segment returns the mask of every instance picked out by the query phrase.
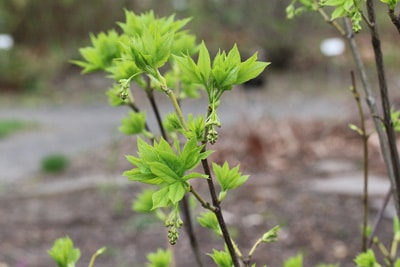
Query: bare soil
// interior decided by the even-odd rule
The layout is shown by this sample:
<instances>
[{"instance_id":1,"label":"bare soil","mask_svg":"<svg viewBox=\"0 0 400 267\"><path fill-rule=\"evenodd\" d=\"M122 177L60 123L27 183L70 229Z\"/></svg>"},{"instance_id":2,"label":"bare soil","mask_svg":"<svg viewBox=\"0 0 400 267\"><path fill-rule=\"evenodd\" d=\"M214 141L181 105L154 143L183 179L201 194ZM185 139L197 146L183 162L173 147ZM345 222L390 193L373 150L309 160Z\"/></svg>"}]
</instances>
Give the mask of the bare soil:
<instances>
[{"instance_id":1,"label":"bare soil","mask_svg":"<svg viewBox=\"0 0 400 267\"><path fill-rule=\"evenodd\" d=\"M284 259L302 252L304 256L304 266L314 266L320 263L338 263L344 267L353 266L353 258L360 250L361 244L360 227L362 220L362 197L331 194L321 194L307 189L307 182L317 174L316 166L321 159L348 161L362 168L362 148L360 138L347 127L348 121L318 120L281 120L261 119L255 123L242 121L231 127L221 130L220 141L212 148L217 151L212 156L212 160L218 163L228 160L232 166L240 162L243 173L252 174L247 184L231 193L222 204L228 224L242 252L246 255L254 242L267 230L279 224L281 228L279 241L259 248L253 259L258 265L281 266ZM10 267L33 267L56 266L46 253L56 238L69 235L81 250L82 256L78 266L87 266L92 253L102 246L108 246L108 251L97 260L96 267L115 266L145 266L146 254L160 247L167 247L165 227L151 216L135 213L131 210L132 198L145 187L134 182L121 185L101 185L63 193L27 196L19 193L19 188L11 188L1 194L0 203L0 262ZM135 141L127 137L74 158L69 170L57 176L40 174L24 189L53 181L105 175L111 181L116 180L124 170L132 168L122 155L135 153ZM214 266L208 255L213 248L222 249L223 243L211 233L195 224L205 266ZM196 266L185 232L182 228L179 243L174 247L176 266ZM372 173L385 174L377 147L372 145L370 153ZM387 245L391 238L391 220L383 219L378 235ZM206 185L202 181L193 183L200 192L207 194ZM370 210L371 219L376 215L376 211ZM201 207L197 207L195 212L201 212Z\"/></svg>"}]
</instances>

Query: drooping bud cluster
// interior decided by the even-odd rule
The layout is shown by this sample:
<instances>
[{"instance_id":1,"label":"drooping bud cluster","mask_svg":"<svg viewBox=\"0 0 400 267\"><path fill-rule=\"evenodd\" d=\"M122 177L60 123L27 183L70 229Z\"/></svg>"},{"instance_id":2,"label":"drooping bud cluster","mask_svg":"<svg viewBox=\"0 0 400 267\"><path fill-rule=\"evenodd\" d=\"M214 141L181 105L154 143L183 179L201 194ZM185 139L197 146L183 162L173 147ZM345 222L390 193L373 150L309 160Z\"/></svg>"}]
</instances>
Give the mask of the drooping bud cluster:
<instances>
[{"instance_id":1,"label":"drooping bud cluster","mask_svg":"<svg viewBox=\"0 0 400 267\"><path fill-rule=\"evenodd\" d=\"M171 245L175 245L176 244L178 239L179 239L179 229L182 227L183 223L182 219L179 216L179 214L175 214L175 212L172 212L167 220L166 219L165 226L168 227L169 227L168 234L168 238L169 242Z\"/></svg>"},{"instance_id":2,"label":"drooping bud cluster","mask_svg":"<svg viewBox=\"0 0 400 267\"><path fill-rule=\"evenodd\" d=\"M120 96L122 100L126 100L128 97L129 81L130 83L129 79L121 79L120 81L119 79L120 91Z\"/></svg>"}]
</instances>

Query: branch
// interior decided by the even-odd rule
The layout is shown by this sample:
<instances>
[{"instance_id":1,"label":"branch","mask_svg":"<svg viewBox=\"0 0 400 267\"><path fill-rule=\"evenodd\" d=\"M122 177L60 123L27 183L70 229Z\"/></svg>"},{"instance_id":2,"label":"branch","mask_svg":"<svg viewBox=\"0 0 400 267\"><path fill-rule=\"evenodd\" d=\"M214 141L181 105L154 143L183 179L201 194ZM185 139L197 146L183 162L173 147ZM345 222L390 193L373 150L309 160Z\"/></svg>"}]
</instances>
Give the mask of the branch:
<instances>
[{"instance_id":1,"label":"branch","mask_svg":"<svg viewBox=\"0 0 400 267\"><path fill-rule=\"evenodd\" d=\"M354 35L352 31L350 23L348 19L345 19L345 26L346 34L345 36L348 43L361 79L364 91L367 104L373 119L374 125L379 138L380 146L383 157L388 175L390 179L392 186L394 186L395 182L393 166L388 142L379 116L378 109L376 105L376 101L372 93L371 85L368 79L367 73L363 62L360 55L358 47L354 39ZM400 215L398 201L395 201L396 203L397 214Z\"/></svg>"},{"instance_id":2,"label":"branch","mask_svg":"<svg viewBox=\"0 0 400 267\"><path fill-rule=\"evenodd\" d=\"M392 10L389 6L389 10L388 13L391 20L395 27L399 33L400 35L400 14L396 16L395 11L393 8Z\"/></svg>"},{"instance_id":3,"label":"branch","mask_svg":"<svg viewBox=\"0 0 400 267\"><path fill-rule=\"evenodd\" d=\"M360 96L356 86L356 84L353 70L351 73L351 79L352 83L351 90L355 99L361 123L360 133L362 138L363 144L363 162L364 181L363 204L363 216L362 239L362 251L365 252L367 251L367 241L368 235L367 237L368 215L369 204L368 195L368 175L369 171L368 142L369 136L366 131L365 121L365 117L362 105L360 100Z\"/></svg>"},{"instance_id":4,"label":"branch","mask_svg":"<svg viewBox=\"0 0 400 267\"><path fill-rule=\"evenodd\" d=\"M370 28L371 40L375 56L375 62L377 70L381 100L385 124L386 132L389 148L390 156L392 164L393 172L393 178L394 178L392 182L394 198L396 203L397 215L400 216L400 173L399 156L397 148L396 141L395 133L392 120L391 121L390 99L387 86L387 81L385 76L385 72L382 52L380 40L376 22L374 5L373 4L373 0L367 0L367 10L369 19L374 26Z\"/></svg>"}]
</instances>

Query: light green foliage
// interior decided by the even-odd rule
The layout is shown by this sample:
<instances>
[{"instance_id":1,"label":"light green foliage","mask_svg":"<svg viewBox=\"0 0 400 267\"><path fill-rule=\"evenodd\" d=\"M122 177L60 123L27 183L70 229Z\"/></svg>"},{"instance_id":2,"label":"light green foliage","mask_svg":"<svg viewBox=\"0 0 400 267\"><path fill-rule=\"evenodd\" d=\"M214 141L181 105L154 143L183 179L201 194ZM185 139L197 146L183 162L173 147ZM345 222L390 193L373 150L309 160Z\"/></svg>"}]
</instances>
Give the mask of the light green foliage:
<instances>
[{"instance_id":1,"label":"light green foliage","mask_svg":"<svg viewBox=\"0 0 400 267\"><path fill-rule=\"evenodd\" d=\"M204 169L205 174L192 171L213 152L205 149L207 142L213 144L217 139L216 127L221 126L217 111L223 92L233 89L233 85L241 84L258 76L270 63L257 61L257 52L243 62L236 44L229 52L219 51L212 61L204 41L199 47L196 43L196 38L183 29L190 19L176 20L174 16L157 18L152 11L139 15L125 10L125 21L118 24L122 31L120 35L114 30L91 37L92 46L80 50L83 60L73 62L83 68L83 73L103 69L116 83L107 93L111 106L127 105L134 110L122 120L120 131L126 134L142 134L154 143L150 144L137 137L138 156L127 156L127 160L135 167L123 173L131 180L155 186L155 190L146 190L134 200L132 207L135 211L152 213L165 222L168 232L169 243L173 245L177 242L183 221L180 216L179 204L187 192L191 192L195 198L208 210L199 217L199 223L203 226L211 229L224 238L229 250L222 252L215 251L211 256L221 266L232 266L232 255L226 251L233 251L230 237L221 231L226 226L220 217L215 214L220 212L219 202L214 193L214 188L209 183L213 206L207 203L196 189L191 186L189 180L198 178L211 179L207 182L213 182L208 167ZM146 114L139 112L134 99L135 88L130 86L133 81L145 90L157 118L163 137L159 138L149 132L146 122ZM213 165L217 180L221 187L220 202L229 191L241 185L248 179L248 175L241 175L238 165L231 169L227 162L223 166ZM197 97L201 88L207 92L208 99L207 116L196 116L190 114L185 118L181 110L180 101L188 97ZM176 112L164 116L162 123L156 105L154 95L157 91L165 93L171 101ZM169 266L171 258L170 252L159 251L149 255L149 266ZM264 235L258 242L271 242L275 240L278 228L274 228ZM191 56L196 52L200 53L196 63Z\"/></svg>"},{"instance_id":2,"label":"light green foliage","mask_svg":"<svg viewBox=\"0 0 400 267\"><path fill-rule=\"evenodd\" d=\"M219 236L221 236L222 235L220 227L218 223L218 221L214 212L210 211L206 211L206 212L201 213L199 217L198 216L198 221L201 226L212 230Z\"/></svg>"},{"instance_id":3,"label":"light green foliage","mask_svg":"<svg viewBox=\"0 0 400 267\"><path fill-rule=\"evenodd\" d=\"M121 38L115 30L111 30L106 33L102 32L96 36L91 33L90 38L93 46L78 49L85 61L71 61L74 63L83 68L83 73L87 73L92 72L98 70L104 70L109 67L110 67L113 62L113 60L120 57L121 53L120 45L119 45Z\"/></svg>"},{"instance_id":4,"label":"light green foliage","mask_svg":"<svg viewBox=\"0 0 400 267\"><path fill-rule=\"evenodd\" d=\"M172 258L171 252L170 250L166 250L158 249L157 252L153 253L149 253L147 256L148 262L146 265L146 267L170 267L171 262Z\"/></svg>"},{"instance_id":5,"label":"light green foliage","mask_svg":"<svg viewBox=\"0 0 400 267\"><path fill-rule=\"evenodd\" d=\"M220 166L215 163L212 164L215 175L218 182L221 187L221 192L219 196L219 201L222 201L225 196L227 191L230 190L237 188L245 182L246 182L250 175L246 175L242 176L240 171L239 173L239 165L231 169L228 163L226 162L221 166Z\"/></svg>"},{"instance_id":6,"label":"light green foliage","mask_svg":"<svg viewBox=\"0 0 400 267\"><path fill-rule=\"evenodd\" d=\"M240 54L236 45L227 53L224 51L219 51L212 62L206 45L202 42L197 63L188 55L180 56L175 57L184 75L183 78L199 84L203 85L209 94L209 98L214 98L217 100L222 92L226 90L231 90L234 84L241 84L258 76L270 63L257 61L257 53L242 63Z\"/></svg>"},{"instance_id":7,"label":"light green foliage","mask_svg":"<svg viewBox=\"0 0 400 267\"><path fill-rule=\"evenodd\" d=\"M400 132L400 110L395 111L393 107L391 110L391 119L393 123L393 128L394 126L395 131Z\"/></svg>"},{"instance_id":8,"label":"light green foliage","mask_svg":"<svg viewBox=\"0 0 400 267\"><path fill-rule=\"evenodd\" d=\"M57 264L58 267L75 267L75 265L79 259L80 257L80 250L74 247L72 240L68 237L63 237L65 238L60 238L56 240L53 246L48 252L48 253Z\"/></svg>"},{"instance_id":9,"label":"light green foliage","mask_svg":"<svg viewBox=\"0 0 400 267\"><path fill-rule=\"evenodd\" d=\"M291 257L284 262L283 267L302 267L303 265L303 256L300 254L297 255L292 257Z\"/></svg>"},{"instance_id":10,"label":"light green foliage","mask_svg":"<svg viewBox=\"0 0 400 267\"><path fill-rule=\"evenodd\" d=\"M240 54L236 45L227 53L220 50L212 61L208 50L204 42L201 43L197 63L188 55L178 56L174 56L182 72L182 79L202 85L207 92L210 112L206 120L206 125L208 128L207 140L212 144L216 142L217 138L217 134L215 126L220 128L221 124L217 114L217 110L222 94L226 91L232 89L233 85L237 84L241 84L258 76L270 63L257 61L257 53L242 63Z\"/></svg>"},{"instance_id":11,"label":"light green foliage","mask_svg":"<svg viewBox=\"0 0 400 267\"><path fill-rule=\"evenodd\" d=\"M152 197L155 191L151 189L145 189L141 194L137 195L133 202L132 203L132 210L133 210L137 212L147 213L152 211L153 204Z\"/></svg>"},{"instance_id":12,"label":"light green foliage","mask_svg":"<svg viewBox=\"0 0 400 267\"><path fill-rule=\"evenodd\" d=\"M292 2L287 6L286 11L286 12L288 19L293 19L294 17L299 15L305 12L306 11L314 11L318 9L318 2L314 0L292 0ZM300 6L296 5L298 1L299 3L300 1Z\"/></svg>"},{"instance_id":13,"label":"light green foliage","mask_svg":"<svg viewBox=\"0 0 400 267\"><path fill-rule=\"evenodd\" d=\"M220 251L213 249L213 253L207 255L211 256L215 263L220 267L232 267L233 265L232 260L229 253L225 250L226 251Z\"/></svg>"},{"instance_id":14,"label":"light green foliage","mask_svg":"<svg viewBox=\"0 0 400 267\"><path fill-rule=\"evenodd\" d=\"M321 0L320 3L323 6L333 6L334 10L331 15L331 20L334 20L338 18L345 17L350 17L352 21L354 31L357 32L362 29L360 24L362 20L362 17L361 12L359 8L360 2L364 1L362 0Z\"/></svg>"},{"instance_id":15,"label":"light green foliage","mask_svg":"<svg viewBox=\"0 0 400 267\"><path fill-rule=\"evenodd\" d=\"M390 9L394 11L396 7L399 2L399 0L379 0L382 2L388 5Z\"/></svg>"},{"instance_id":16,"label":"light green foliage","mask_svg":"<svg viewBox=\"0 0 400 267\"><path fill-rule=\"evenodd\" d=\"M116 84L113 87L107 90L106 94L108 97L109 104L112 106L119 106L124 105L128 103L126 98L122 99L121 94L120 86Z\"/></svg>"},{"instance_id":17,"label":"light green foliage","mask_svg":"<svg viewBox=\"0 0 400 267\"><path fill-rule=\"evenodd\" d=\"M14 133L25 130L30 128L34 128L36 124L35 123L23 121L15 119L3 119L5 120L0 120L0 139L8 136L13 134Z\"/></svg>"},{"instance_id":18,"label":"light green foliage","mask_svg":"<svg viewBox=\"0 0 400 267\"><path fill-rule=\"evenodd\" d=\"M290 20L306 11L316 11L326 6L330 6L335 8L331 14L330 20L333 21L339 18L346 17L351 18L353 30L357 32L361 30L361 26L362 16L359 6L363 0L307 0L292 0L292 2L287 6L286 11L287 16ZM295 5L299 1L300 6Z\"/></svg>"},{"instance_id":19,"label":"light green foliage","mask_svg":"<svg viewBox=\"0 0 400 267\"><path fill-rule=\"evenodd\" d=\"M381 267L381 266L376 260L376 258L374 252L370 249L365 252L359 254L354 260L357 265L357 267Z\"/></svg>"},{"instance_id":20,"label":"light green foliage","mask_svg":"<svg viewBox=\"0 0 400 267\"><path fill-rule=\"evenodd\" d=\"M278 238L278 231L280 230L280 226L278 225L277 225L264 234L261 239L264 243L268 243L275 242Z\"/></svg>"},{"instance_id":21,"label":"light green foliage","mask_svg":"<svg viewBox=\"0 0 400 267\"><path fill-rule=\"evenodd\" d=\"M188 180L195 178L207 178L207 176L194 172L187 174L185 172L193 169L200 163L201 159L208 157L212 153L209 151L205 152L201 152L203 146L198 146L195 139L189 140L181 151L177 143L175 146L176 152L170 144L163 139L158 142L155 141L153 146L148 144L140 138L138 138L138 153L139 157L127 156L128 161L137 167L124 173L130 180L150 184L159 185L160 189L153 194L153 208L164 207L171 204L174 205L182 199L189 187Z\"/></svg>"},{"instance_id":22,"label":"light green foliage","mask_svg":"<svg viewBox=\"0 0 400 267\"><path fill-rule=\"evenodd\" d=\"M153 136L150 132L146 131L145 127L146 119L146 114L143 112L129 112L129 115L122 120L122 126L120 126L119 130L123 133L129 135L142 134L148 138L152 138Z\"/></svg>"}]
</instances>

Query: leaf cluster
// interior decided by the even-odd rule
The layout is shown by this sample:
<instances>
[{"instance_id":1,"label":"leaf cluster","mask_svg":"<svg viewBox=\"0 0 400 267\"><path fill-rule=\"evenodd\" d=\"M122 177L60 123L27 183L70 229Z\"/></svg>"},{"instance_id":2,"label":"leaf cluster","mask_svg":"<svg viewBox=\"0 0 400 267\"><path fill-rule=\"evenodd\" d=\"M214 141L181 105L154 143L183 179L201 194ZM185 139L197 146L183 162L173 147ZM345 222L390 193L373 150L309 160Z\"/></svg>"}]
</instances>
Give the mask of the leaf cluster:
<instances>
[{"instance_id":1,"label":"leaf cluster","mask_svg":"<svg viewBox=\"0 0 400 267\"><path fill-rule=\"evenodd\" d=\"M236 43L228 53L219 50L212 63L209 52L204 42L201 42L197 63L188 55L176 56L175 58L183 73L183 79L189 80L193 82L202 85L206 90L210 98L213 98L213 94L217 95L226 90L231 90L234 84L241 84L259 75L270 63L257 61L257 53L253 54L250 58L243 62L241 61L241 57L238 49Z\"/></svg>"},{"instance_id":2,"label":"leaf cluster","mask_svg":"<svg viewBox=\"0 0 400 267\"><path fill-rule=\"evenodd\" d=\"M199 164L201 160L209 156L212 151L202 152L202 146L198 146L196 139L190 139L181 150L177 142L175 144L175 149L166 141L162 139L158 142L155 140L153 146L148 144L140 138L137 138L138 150L139 157L127 156L127 160L137 167L124 173L130 180L150 184L157 185L161 188L152 195L153 203L153 209L160 207L164 207L177 204L183 197L189 188L188 180L196 178L206 178L208 177L200 173L192 172L186 175L186 172L193 169Z\"/></svg>"},{"instance_id":3,"label":"leaf cluster","mask_svg":"<svg viewBox=\"0 0 400 267\"><path fill-rule=\"evenodd\" d=\"M246 182L249 177L249 175L241 175L241 172L239 172L239 165L231 169L227 161L221 166L217 165L219 164L214 163L212 164L215 175L219 185L220 185L221 189L221 191L219 197L219 201L222 201L225 197L227 193L228 190L231 190L236 188L243 184L245 182Z\"/></svg>"},{"instance_id":4,"label":"leaf cluster","mask_svg":"<svg viewBox=\"0 0 400 267\"><path fill-rule=\"evenodd\" d=\"M56 240L53 246L48 252L48 253L56 263L57 263L58 267L74 267L80 257L80 250L74 247L72 240L68 237L63 237L65 238L60 238Z\"/></svg>"}]
</instances>

